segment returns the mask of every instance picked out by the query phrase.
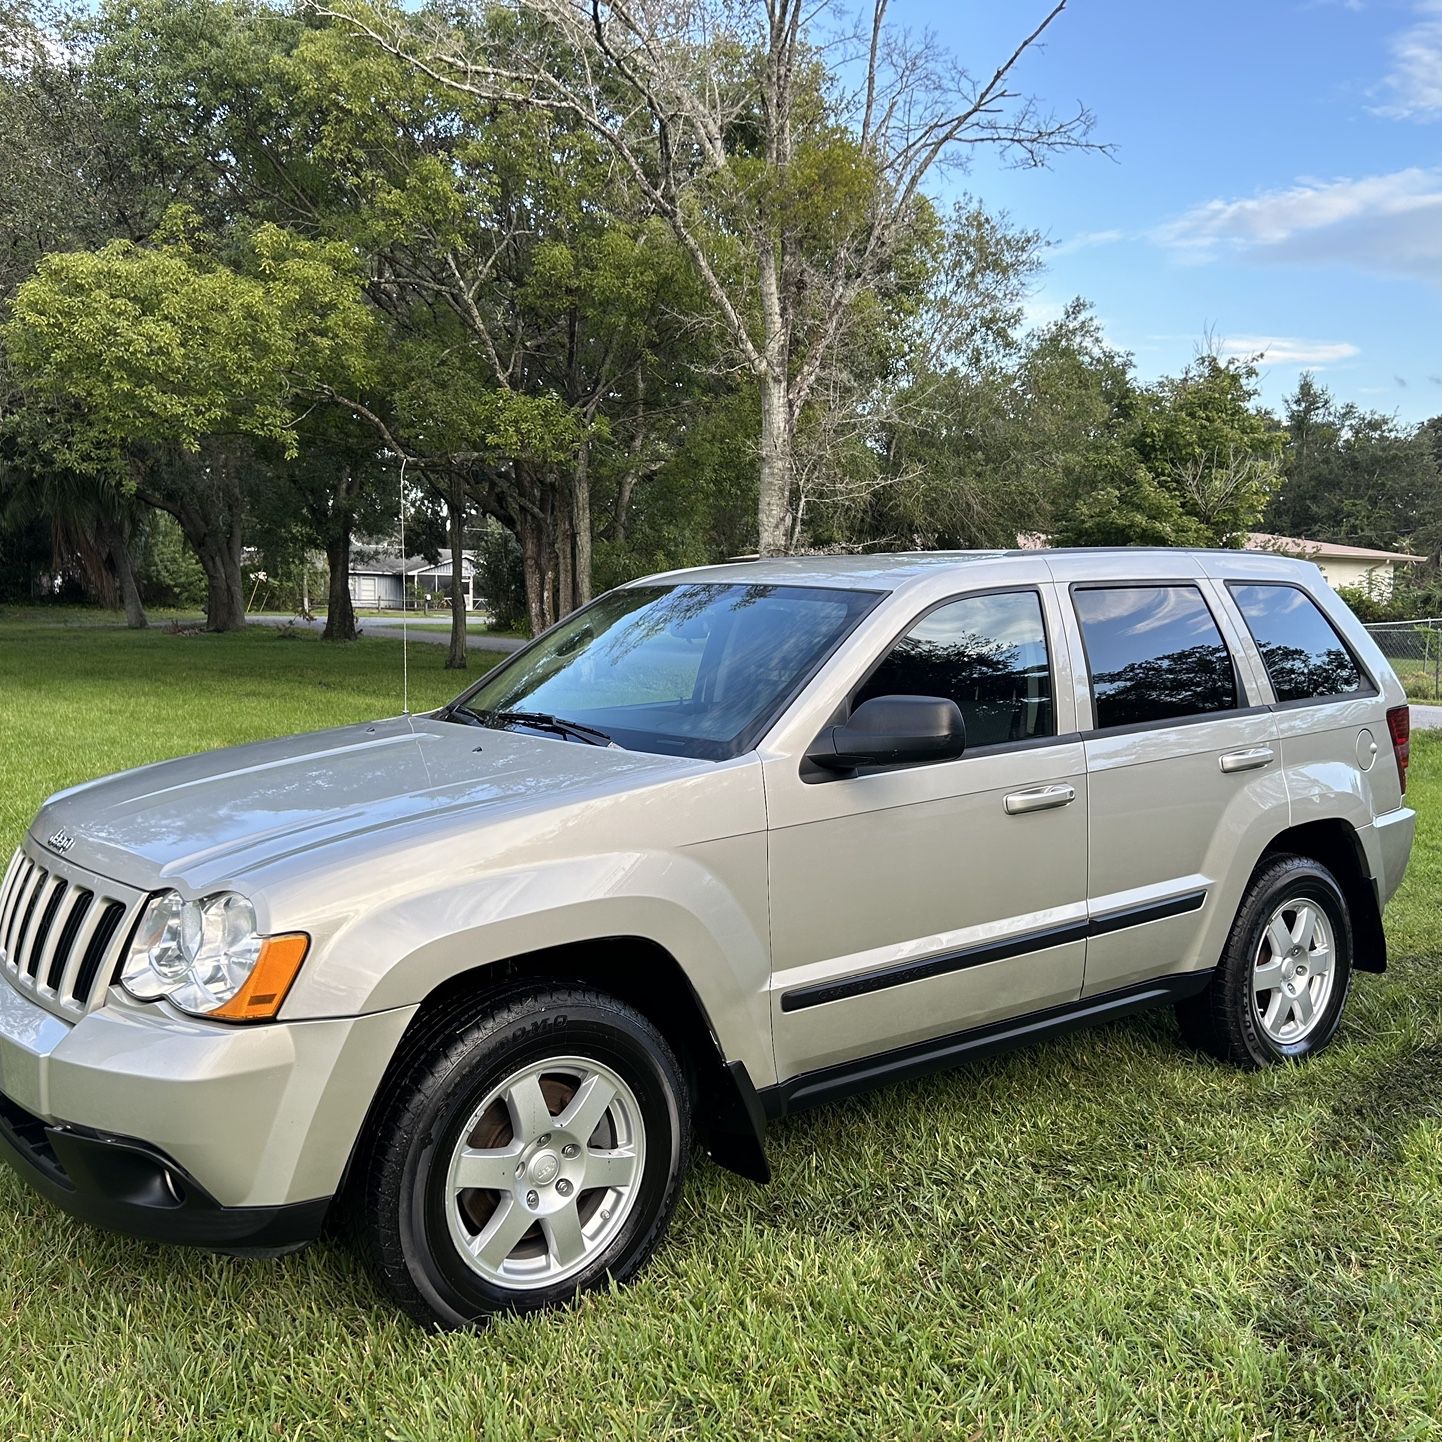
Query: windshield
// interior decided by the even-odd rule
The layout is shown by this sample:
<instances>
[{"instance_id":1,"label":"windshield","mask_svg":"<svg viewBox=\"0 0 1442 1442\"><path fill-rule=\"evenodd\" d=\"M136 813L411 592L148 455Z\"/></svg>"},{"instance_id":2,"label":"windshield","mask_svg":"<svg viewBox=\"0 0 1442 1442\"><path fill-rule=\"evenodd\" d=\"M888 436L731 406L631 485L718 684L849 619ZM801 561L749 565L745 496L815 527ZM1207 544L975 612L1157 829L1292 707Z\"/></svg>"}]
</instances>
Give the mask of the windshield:
<instances>
[{"instance_id":1,"label":"windshield","mask_svg":"<svg viewBox=\"0 0 1442 1442\"><path fill-rule=\"evenodd\" d=\"M625 748L722 760L750 748L778 712L879 598L875 593L792 585L694 583L666 586L637 586L614 591L566 619L450 707L488 724L563 736L557 721L590 728Z\"/></svg>"}]
</instances>

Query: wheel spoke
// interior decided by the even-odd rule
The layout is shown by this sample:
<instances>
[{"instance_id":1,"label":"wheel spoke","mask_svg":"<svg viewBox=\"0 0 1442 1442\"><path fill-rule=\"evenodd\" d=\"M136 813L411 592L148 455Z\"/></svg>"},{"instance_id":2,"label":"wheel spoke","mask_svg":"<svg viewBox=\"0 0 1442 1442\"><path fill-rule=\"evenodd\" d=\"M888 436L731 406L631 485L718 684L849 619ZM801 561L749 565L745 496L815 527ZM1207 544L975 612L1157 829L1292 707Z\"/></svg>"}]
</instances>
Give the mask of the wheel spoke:
<instances>
[{"instance_id":1,"label":"wheel spoke","mask_svg":"<svg viewBox=\"0 0 1442 1442\"><path fill-rule=\"evenodd\" d=\"M494 1213L472 1245L472 1253L493 1270L498 1270L533 1223L534 1217L512 1197L508 1195L502 1197Z\"/></svg>"},{"instance_id":2,"label":"wheel spoke","mask_svg":"<svg viewBox=\"0 0 1442 1442\"><path fill-rule=\"evenodd\" d=\"M627 1148L615 1150L587 1150L584 1188L624 1188L634 1183L638 1167L638 1160L634 1150Z\"/></svg>"},{"instance_id":3,"label":"wheel spoke","mask_svg":"<svg viewBox=\"0 0 1442 1442\"><path fill-rule=\"evenodd\" d=\"M1299 1026L1304 1027L1308 1025L1312 1019L1315 1009L1313 998L1309 986L1303 985L1293 999L1293 1006Z\"/></svg>"},{"instance_id":4,"label":"wheel spoke","mask_svg":"<svg viewBox=\"0 0 1442 1442\"><path fill-rule=\"evenodd\" d=\"M1288 955L1293 944L1293 937L1284 924L1280 911L1269 923L1267 937L1274 958L1279 960Z\"/></svg>"},{"instance_id":5,"label":"wheel spoke","mask_svg":"<svg viewBox=\"0 0 1442 1442\"><path fill-rule=\"evenodd\" d=\"M1309 949L1313 941L1317 926L1316 911L1310 906L1302 906L1298 908L1291 932L1292 944L1301 948L1304 953Z\"/></svg>"},{"instance_id":6,"label":"wheel spoke","mask_svg":"<svg viewBox=\"0 0 1442 1442\"><path fill-rule=\"evenodd\" d=\"M1333 957L1331 949L1321 944L1317 949L1311 952L1307 960L1310 974L1314 976L1324 976L1333 970Z\"/></svg>"},{"instance_id":7,"label":"wheel spoke","mask_svg":"<svg viewBox=\"0 0 1442 1442\"><path fill-rule=\"evenodd\" d=\"M1253 992L1258 994L1278 988L1282 981L1282 962L1274 957L1273 959L1256 967L1253 974Z\"/></svg>"},{"instance_id":8,"label":"wheel spoke","mask_svg":"<svg viewBox=\"0 0 1442 1442\"><path fill-rule=\"evenodd\" d=\"M515 1139L525 1142L531 1141L553 1128L553 1119L542 1092L539 1079L536 1075L526 1075L513 1082L506 1091L506 1103L511 1119Z\"/></svg>"},{"instance_id":9,"label":"wheel spoke","mask_svg":"<svg viewBox=\"0 0 1442 1442\"><path fill-rule=\"evenodd\" d=\"M550 1254L559 1266L568 1266L579 1260L584 1254L586 1245L577 1208L574 1202L542 1219L542 1227Z\"/></svg>"},{"instance_id":10,"label":"wheel spoke","mask_svg":"<svg viewBox=\"0 0 1442 1442\"><path fill-rule=\"evenodd\" d=\"M1265 1013L1264 1024L1268 1031L1275 1035L1288 1018L1292 1009L1291 1000L1279 986L1274 992Z\"/></svg>"},{"instance_id":11,"label":"wheel spoke","mask_svg":"<svg viewBox=\"0 0 1442 1442\"><path fill-rule=\"evenodd\" d=\"M520 1142L506 1148L488 1149L466 1148L461 1151L457 1159L454 1175L455 1184L460 1189L479 1189L493 1191L507 1191L515 1182L515 1172L522 1150Z\"/></svg>"},{"instance_id":12,"label":"wheel spoke","mask_svg":"<svg viewBox=\"0 0 1442 1442\"><path fill-rule=\"evenodd\" d=\"M607 1079L598 1073L593 1073L586 1078L556 1122L557 1129L567 1132L584 1142L593 1133L616 1096L616 1089Z\"/></svg>"}]
</instances>

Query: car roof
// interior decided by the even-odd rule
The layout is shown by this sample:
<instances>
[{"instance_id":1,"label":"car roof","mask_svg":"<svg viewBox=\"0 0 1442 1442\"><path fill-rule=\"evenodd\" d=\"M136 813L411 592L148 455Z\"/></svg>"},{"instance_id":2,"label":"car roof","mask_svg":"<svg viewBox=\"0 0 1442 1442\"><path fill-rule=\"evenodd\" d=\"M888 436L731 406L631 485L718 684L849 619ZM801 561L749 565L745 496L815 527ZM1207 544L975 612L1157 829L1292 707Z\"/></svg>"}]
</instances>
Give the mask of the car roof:
<instances>
[{"instance_id":1,"label":"car roof","mask_svg":"<svg viewBox=\"0 0 1442 1442\"><path fill-rule=\"evenodd\" d=\"M688 582L804 585L894 592L953 573L960 580L970 571L986 570L986 584L1006 584L1011 578L1068 581L1086 579L1167 580L1186 573L1200 576L1285 577L1294 580L1319 574L1311 563L1275 554L1249 551L1143 547L1086 547L1001 550L964 550L740 558L721 564L660 573L635 580L630 585Z\"/></svg>"}]
</instances>

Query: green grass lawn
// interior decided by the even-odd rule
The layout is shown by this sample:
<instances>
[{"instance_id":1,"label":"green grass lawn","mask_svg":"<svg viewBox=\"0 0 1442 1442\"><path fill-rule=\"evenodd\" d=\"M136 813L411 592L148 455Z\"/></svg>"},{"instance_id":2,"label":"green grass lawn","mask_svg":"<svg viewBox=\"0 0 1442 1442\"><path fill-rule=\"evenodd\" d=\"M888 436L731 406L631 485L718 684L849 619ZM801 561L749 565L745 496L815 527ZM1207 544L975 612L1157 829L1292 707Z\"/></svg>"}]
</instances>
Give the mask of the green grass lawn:
<instances>
[{"instance_id":1,"label":"green grass lawn","mask_svg":"<svg viewBox=\"0 0 1442 1442\"><path fill-rule=\"evenodd\" d=\"M484 1333L429 1337L392 1313L342 1247L328 1244L277 1262L241 1262L113 1238L73 1223L0 1174L0 1439L141 1439L674 1437L1107 1439L1432 1438L1442 1432L1442 739L1415 738L1412 792L1423 823L1408 883L1388 916L1395 956L1386 977L1359 976L1339 1040L1313 1065L1247 1076L1183 1053L1168 1014L1122 1022L791 1119L770 1136L776 1181L764 1190L699 1162L667 1244L636 1286L587 1301L571 1314L502 1322ZM45 793L82 777L175 753L399 710L399 645L376 640L336 649L310 638L143 635L0 623L0 842L9 849ZM412 707L434 704L458 687L438 648L411 648Z\"/></svg>"}]
</instances>

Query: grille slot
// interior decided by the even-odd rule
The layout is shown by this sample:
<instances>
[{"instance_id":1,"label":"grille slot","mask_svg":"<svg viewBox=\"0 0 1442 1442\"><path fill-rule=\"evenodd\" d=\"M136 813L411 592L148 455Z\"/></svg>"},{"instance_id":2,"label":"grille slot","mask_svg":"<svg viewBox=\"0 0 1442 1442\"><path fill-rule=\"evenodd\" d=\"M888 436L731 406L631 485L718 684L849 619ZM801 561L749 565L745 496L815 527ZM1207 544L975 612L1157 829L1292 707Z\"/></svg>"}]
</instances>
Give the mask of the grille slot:
<instances>
[{"instance_id":1,"label":"grille slot","mask_svg":"<svg viewBox=\"0 0 1442 1442\"><path fill-rule=\"evenodd\" d=\"M105 960L125 912L124 903L113 901L106 905L91 939L76 977L75 994L82 1004L89 995L102 965Z\"/></svg>"},{"instance_id":2,"label":"grille slot","mask_svg":"<svg viewBox=\"0 0 1442 1442\"><path fill-rule=\"evenodd\" d=\"M74 945L80 929L90 909L93 893L84 889L77 889L73 895L71 905L53 951L44 981L45 985L52 991L58 990L66 961Z\"/></svg>"},{"instance_id":3,"label":"grille slot","mask_svg":"<svg viewBox=\"0 0 1442 1442\"><path fill-rule=\"evenodd\" d=\"M119 961L118 951L126 935L125 924L143 902L143 896L73 868L67 863L40 865L22 849L12 860L0 885L0 952L10 984L50 1010L66 1015L82 1014L99 1003Z\"/></svg>"},{"instance_id":4,"label":"grille slot","mask_svg":"<svg viewBox=\"0 0 1442 1442\"><path fill-rule=\"evenodd\" d=\"M47 891L46 898L39 922L29 943L29 954L26 968L27 974L33 979L37 977L46 942L67 889L67 884L62 878L52 878Z\"/></svg>"}]
</instances>

